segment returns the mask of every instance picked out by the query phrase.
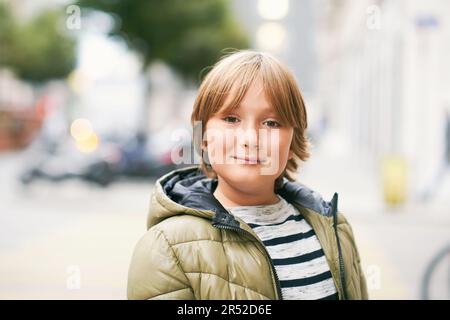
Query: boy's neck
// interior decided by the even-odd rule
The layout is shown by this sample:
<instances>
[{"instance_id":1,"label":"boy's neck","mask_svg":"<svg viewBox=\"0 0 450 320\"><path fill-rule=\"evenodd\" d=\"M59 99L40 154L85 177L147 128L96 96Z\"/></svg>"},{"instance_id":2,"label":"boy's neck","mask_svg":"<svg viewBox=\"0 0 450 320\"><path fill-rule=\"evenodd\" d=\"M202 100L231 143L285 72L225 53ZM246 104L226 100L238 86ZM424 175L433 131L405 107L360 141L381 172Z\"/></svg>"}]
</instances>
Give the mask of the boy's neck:
<instances>
[{"instance_id":1,"label":"boy's neck","mask_svg":"<svg viewBox=\"0 0 450 320\"><path fill-rule=\"evenodd\" d=\"M217 187L213 194L216 199L225 207L247 206L264 205L270 205L278 203L279 199L275 192L273 188L269 188L258 190L253 193L248 193L238 189L234 188L221 179L219 177Z\"/></svg>"}]
</instances>

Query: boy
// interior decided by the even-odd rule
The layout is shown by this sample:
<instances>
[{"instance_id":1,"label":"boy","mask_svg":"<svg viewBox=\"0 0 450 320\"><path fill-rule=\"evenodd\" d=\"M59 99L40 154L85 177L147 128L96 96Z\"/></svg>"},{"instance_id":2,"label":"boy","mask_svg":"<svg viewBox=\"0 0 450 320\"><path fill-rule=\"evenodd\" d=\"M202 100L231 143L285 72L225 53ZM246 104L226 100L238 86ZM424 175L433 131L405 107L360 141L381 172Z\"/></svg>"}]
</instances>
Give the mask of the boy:
<instances>
[{"instance_id":1,"label":"boy","mask_svg":"<svg viewBox=\"0 0 450 320\"><path fill-rule=\"evenodd\" d=\"M319 194L296 182L294 178L299 162L308 159L308 144L305 133L307 126L306 110L299 89L290 71L270 54L250 51L240 51L225 57L218 62L202 82L192 115L196 147L202 155L201 166L176 170L158 179L153 193L147 231L136 247L129 270L128 299L368 299L367 289L351 227L342 215L337 212L337 193L331 202L324 201Z\"/></svg>"}]
</instances>

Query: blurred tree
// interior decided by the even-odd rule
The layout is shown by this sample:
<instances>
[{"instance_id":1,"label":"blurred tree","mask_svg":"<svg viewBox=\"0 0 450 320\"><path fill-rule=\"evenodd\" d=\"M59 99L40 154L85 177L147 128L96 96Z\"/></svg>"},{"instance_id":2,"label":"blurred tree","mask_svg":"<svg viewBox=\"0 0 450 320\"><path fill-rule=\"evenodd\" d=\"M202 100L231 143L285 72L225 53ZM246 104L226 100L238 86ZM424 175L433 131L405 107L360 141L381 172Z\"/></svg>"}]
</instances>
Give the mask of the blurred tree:
<instances>
[{"instance_id":1,"label":"blurred tree","mask_svg":"<svg viewBox=\"0 0 450 320\"><path fill-rule=\"evenodd\" d=\"M228 0L123 0L78 0L80 6L107 12L116 18L117 26L111 31L111 35L120 36L126 40L128 44L142 55L145 68L155 60L162 60L178 72L185 81L199 83L199 71L206 66L210 66L223 54L221 50L228 48L243 48L248 47L248 39L231 14Z\"/></svg>"},{"instance_id":2,"label":"blurred tree","mask_svg":"<svg viewBox=\"0 0 450 320\"><path fill-rule=\"evenodd\" d=\"M20 23L14 19L8 6L4 3L0 2L0 66L8 66L21 78L29 81L40 82L56 78L63 78L72 70L75 64L75 40L62 32L59 26L61 15L61 11L45 11L26 23Z\"/></svg>"},{"instance_id":3,"label":"blurred tree","mask_svg":"<svg viewBox=\"0 0 450 320\"><path fill-rule=\"evenodd\" d=\"M15 26L11 15L6 5L0 2L0 66L5 65L11 59L12 51L12 42L13 44Z\"/></svg>"},{"instance_id":4,"label":"blurred tree","mask_svg":"<svg viewBox=\"0 0 450 320\"><path fill-rule=\"evenodd\" d=\"M78 0L77 4L83 7L106 12L114 17L116 25L110 32L110 36L118 36L124 39L130 47L141 55L145 70L153 61L160 60L174 69L178 73L185 84L200 84L200 71L206 67L213 65L222 54L224 49L231 48L239 49L248 47L248 41L247 37L235 20L229 7L230 0L97 0ZM137 132L148 132L148 107L143 104ZM150 83L146 94L151 92Z\"/></svg>"}]
</instances>

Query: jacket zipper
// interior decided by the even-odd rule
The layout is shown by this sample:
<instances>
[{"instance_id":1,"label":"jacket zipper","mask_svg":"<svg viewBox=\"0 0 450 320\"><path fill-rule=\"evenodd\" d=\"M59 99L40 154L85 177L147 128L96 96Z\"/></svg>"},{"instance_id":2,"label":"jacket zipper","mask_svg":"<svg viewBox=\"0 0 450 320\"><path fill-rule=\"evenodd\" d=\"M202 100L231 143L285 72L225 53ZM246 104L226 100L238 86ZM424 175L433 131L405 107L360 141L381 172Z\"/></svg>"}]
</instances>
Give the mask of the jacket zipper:
<instances>
[{"instance_id":1,"label":"jacket zipper","mask_svg":"<svg viewBox=\"0 0 450 320\"><path fill-rule=\"evenodd\" d=\"M335 193L332 199L332 205L333 225L334 229L336 238L338 252L339 260L339 266L340 274L341 286L344 300L347 300L348 298L346 287L346 284L345 279L346 281L344 265L341 248L340 244L340 240L338 235L337 224L337 207L338 195L339 194Z\"/></svg>"},{"instance_id":2,"label":"jacket zipper","mask_svg":"<svg viewBox=\"0 0 450 320\"><path fill-rule=\"evenodd\" d=\"M341 284L341 288L343 295L343 299L347 300L348 298L345 279L346 279L344 265L338 232L337 227L337 208L338 194L334 193L332 200L332 207L333 225L336 238L338 252L339 268L339 272ZM267 250L263 244L260 246L262 246L270 263L272 271L274 275L275 279L275 284L277 293L280 300L283 300L281 288L278 276L272 260ZM220 223L214 223L213 226L218 228L235 231L249 236L254 239L261 244L261 242L253 235L249 232L241 228L222 224Z\"/></svg>"},{"instance_id":3,"label":"jacket zipper","mask_svg":"<svg viewBox=\"0 0 450 320\"><path fill-rule=\"evenodd\" d=\"M263 244L262 245L262 246L270 263L275 279L275 284L277 293L280 300L283 300L281 288L278 276L272 260L267 250ZM230 230L245 234L256 240L261 244L261 242L253 235L249 232L241 228L228 226L218 223L212 225L218 228Z\"/></svg>"}]
</instances>

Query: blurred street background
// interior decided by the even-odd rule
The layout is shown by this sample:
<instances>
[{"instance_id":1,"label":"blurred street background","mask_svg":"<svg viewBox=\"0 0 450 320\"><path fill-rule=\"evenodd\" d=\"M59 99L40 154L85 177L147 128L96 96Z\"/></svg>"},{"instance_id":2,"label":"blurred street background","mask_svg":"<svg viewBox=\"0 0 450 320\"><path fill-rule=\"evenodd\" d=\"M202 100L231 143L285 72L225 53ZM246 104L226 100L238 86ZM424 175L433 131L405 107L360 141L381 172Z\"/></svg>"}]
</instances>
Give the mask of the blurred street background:
<instances>
[{"instance_id":1,"label":"blurred street background","mask_svg":"<svg viewBox=\"0 0 450 320\"><path fill-rule=\"evenodd\" d=\"M134 246L146 230L146 219L151 192L156 178L175 168L190 164L197 159L190 147L190 114L200 81L219 57L233 49L254 49L273 53L293 70L306 102L308 114L308 134L313 146L311 159L300 166L298 179L330 200L334 192L339 192L339 207L353 227L372 299L450 299L450 59L450 2L443 0L167 0L111 0L0 0L0 299L125 299L128 268Z\"/></svg>"}]
</instances>

